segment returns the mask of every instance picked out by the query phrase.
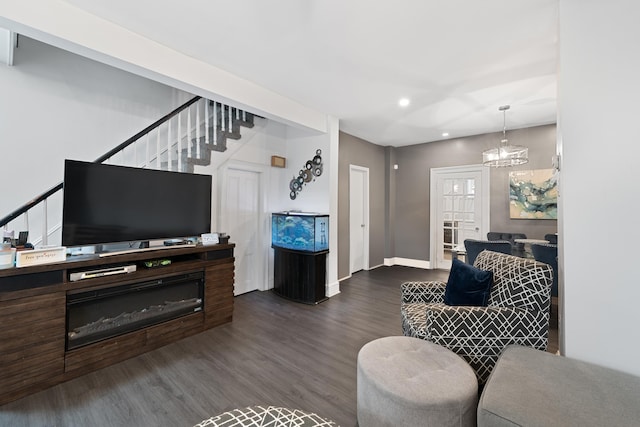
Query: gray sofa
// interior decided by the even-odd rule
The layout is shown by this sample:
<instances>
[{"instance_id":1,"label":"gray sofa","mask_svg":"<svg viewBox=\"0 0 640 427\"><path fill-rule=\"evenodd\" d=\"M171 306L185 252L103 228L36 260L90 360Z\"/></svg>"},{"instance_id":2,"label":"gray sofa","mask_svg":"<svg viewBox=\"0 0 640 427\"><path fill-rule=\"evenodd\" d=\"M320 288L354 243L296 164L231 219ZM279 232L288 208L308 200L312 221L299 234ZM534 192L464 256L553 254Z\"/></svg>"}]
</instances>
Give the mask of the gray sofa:
<instances>
[{"instance_id":1,"label":"gray sofa","mask_svg":"<svg viewBox=\"0 0 640 427\"><path fill-rule=\"evenodd\" d=\"M477 413L478 427L523 426L640 426L640 377L596 365L522 346L509 346L504 351L495 366L482 392Z\"/></svg>"}]
</instances>

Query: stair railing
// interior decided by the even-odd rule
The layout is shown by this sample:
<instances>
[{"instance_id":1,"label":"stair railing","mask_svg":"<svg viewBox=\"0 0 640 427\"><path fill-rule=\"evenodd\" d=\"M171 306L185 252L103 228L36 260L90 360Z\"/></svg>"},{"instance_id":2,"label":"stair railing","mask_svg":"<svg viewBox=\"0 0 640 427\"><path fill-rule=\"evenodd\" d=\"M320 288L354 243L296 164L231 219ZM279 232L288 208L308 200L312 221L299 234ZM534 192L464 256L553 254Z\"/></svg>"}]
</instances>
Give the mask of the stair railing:
<instances>
[{"instance_id":1,"label":"stair railing","mask_svg":"<svg viewBox=\"0 0 640 427\"><path fill-rule=\"evenodd\" d=\"M192 173L194 164L209 164L210 151L225 151L227 136L238 138L239 126L252 127L254 115L242 110L196 96L98 158L94 162ZM42 232L41 239L32 243L47 246L51 235L61 228L61 224L57 224L52 230L48 230L48 200L63 189L62 182L0 219L0 228L7 230L10 223L23 215L25 229L29 231L29 212L42 203Z\"/></svg>"}]
</instances>

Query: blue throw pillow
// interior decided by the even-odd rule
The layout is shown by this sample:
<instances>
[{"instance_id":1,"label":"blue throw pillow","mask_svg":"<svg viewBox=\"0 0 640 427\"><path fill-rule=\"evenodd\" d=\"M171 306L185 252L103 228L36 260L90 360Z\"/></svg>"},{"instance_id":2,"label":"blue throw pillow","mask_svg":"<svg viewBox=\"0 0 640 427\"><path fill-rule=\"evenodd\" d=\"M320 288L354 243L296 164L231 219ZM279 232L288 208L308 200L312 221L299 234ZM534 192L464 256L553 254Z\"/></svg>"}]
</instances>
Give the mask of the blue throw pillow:
<instances>
[{"instance_id":1,"label":"blue throw pillow","mask_svg":"<svg viewBox=\"0 0 640 427\"><path fill-rule=\"evenodd\" d=\"M493 272L480 270L457 259L453 259L451 270L445 290L444 299L445 304L455 306L487 306L491 288L493 281Z\"/></svg>"}]
</instances>

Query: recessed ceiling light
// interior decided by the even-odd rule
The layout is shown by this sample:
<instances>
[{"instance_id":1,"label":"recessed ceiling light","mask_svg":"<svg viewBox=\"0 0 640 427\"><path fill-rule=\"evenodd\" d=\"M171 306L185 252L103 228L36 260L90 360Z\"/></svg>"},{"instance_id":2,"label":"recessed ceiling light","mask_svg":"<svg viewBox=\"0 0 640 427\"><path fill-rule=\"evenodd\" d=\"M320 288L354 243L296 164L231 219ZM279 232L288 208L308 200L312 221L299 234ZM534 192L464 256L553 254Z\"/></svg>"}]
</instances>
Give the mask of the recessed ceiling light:
<instances>
[{"instance_id":1,"label":"recessed ceiling light","mask_svg":"<svg viewBox=\"0 0 640 427\"><path fill-rule=\"evenodd\" d=\"M449 133L447 132L443 132L442 135L442 137L448 137L449 135Z\"/></svg>"},{"instance_id":2,"label":"recessed ceiling light","mask_svg":"<svg viewBox=\"0 0 640 427\"><path fill-rule=\"evenodd\" d=\"M410 104L410 100L407 98L402 98L398 101L398 105L401 107L406 107Z\"/></svg>"}]
</instances>

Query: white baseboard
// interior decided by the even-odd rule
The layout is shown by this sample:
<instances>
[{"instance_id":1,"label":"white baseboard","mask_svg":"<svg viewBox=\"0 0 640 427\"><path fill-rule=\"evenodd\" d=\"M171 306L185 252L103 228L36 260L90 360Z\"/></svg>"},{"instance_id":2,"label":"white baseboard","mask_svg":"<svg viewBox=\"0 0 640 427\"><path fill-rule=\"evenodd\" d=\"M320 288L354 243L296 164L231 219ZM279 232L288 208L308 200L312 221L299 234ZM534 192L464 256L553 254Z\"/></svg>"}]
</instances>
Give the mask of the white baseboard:
<instances>
[{"instance_id":1,"label":"white baseboard","mask_svg":"<svg viewBox=\"0 0 640 427\"><path fill-rule=\"evenodd\" d=\"M396 265L412 267L426 269L431 269L430 261L410 259L397 257L391 258L384 258L384 266L391 266Z\"/></svg>"},{"instance_id":2,"label":"white baseboard","mask_svg":"<svg viewBox=\"0 0 640 427\"><path fill-rule=\"evenodd\" d=\"M352 276L352 274L350 274L342 278L338 279L338 282L340 282L351 278Z\"/></svg>"},{"instance_id":3,"label":"white baseboard","mask_svg":"<svg viewBox=\"0 0 640 427\"><path fill-rule=\"evenodd\" d=\"M336 281L326 286L326 295L327 297L331 297L336 295L340 293L340 286L339 281Z\"/></svg>"},{"instance_id":4,"label":"white baseboard","mask_svg":"<svg viewBox=\"0 0 640 427\"><path fill-rule=\"evenodd\" d=\"M383 264L379 264L375 266L370 266L368 270L373 270L386 265L384 262Z\"/></svg>"}]
</instances>

